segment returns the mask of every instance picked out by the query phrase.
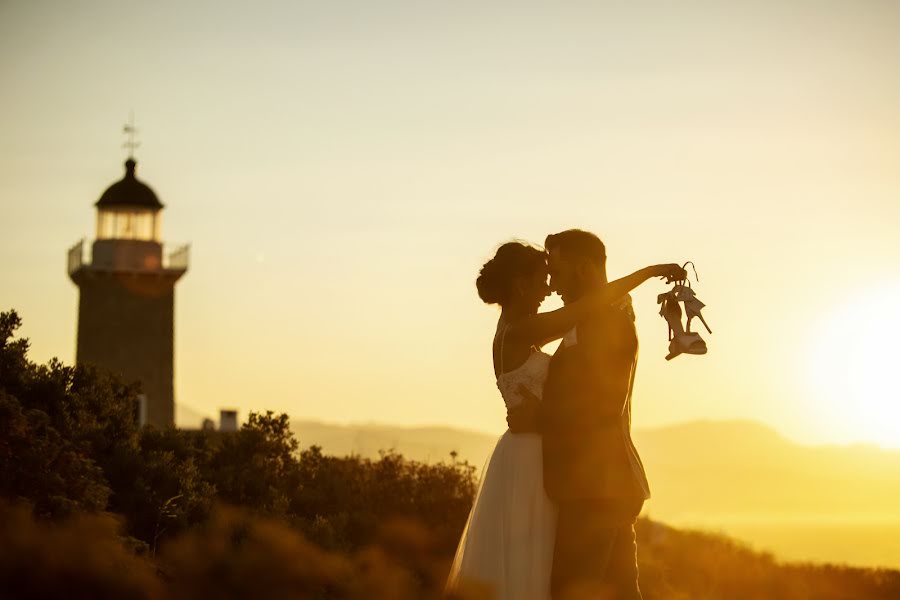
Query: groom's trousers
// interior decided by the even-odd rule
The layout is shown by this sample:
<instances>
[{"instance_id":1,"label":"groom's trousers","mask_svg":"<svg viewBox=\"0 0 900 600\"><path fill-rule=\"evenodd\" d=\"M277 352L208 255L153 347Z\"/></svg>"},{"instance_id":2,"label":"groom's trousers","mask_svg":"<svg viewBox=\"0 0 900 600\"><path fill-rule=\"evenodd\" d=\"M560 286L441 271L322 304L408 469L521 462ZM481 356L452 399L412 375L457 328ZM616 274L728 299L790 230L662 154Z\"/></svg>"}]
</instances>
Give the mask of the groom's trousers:
<instances>
[{"instance_id":1,"label":"groom's trousers","mask_svg":"<svg viewBox=\"0 0 900 600\"><path fill-rule=\"evenodd\" d=\"M559 505L559 512L551 584L552 600L642 600L639 588L634 522L641 506L599 506L595 504L574 504L564 503Z\"/></svg>"}]
</instances>

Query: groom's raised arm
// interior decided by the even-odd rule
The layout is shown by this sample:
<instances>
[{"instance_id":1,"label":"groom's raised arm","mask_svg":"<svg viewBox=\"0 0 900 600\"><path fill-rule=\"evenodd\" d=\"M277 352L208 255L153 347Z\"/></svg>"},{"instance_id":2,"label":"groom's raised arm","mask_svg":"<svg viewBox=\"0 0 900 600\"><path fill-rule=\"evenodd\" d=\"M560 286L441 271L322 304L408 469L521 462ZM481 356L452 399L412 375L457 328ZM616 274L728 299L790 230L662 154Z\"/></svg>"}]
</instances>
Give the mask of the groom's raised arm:
<instances>
[{"instance_id":1,"label":"groom's raised arm","mask_svg":"<svg viewBox=\"0 0 900 600\"><path fill-rule=\"evenodd\" d=\"M649 279L655 277L662 277L672 281L686 278L686 272L678 265L673 263L648 266L627 276L608 283L578 300L561 308L548 312L538 313L522 318L509 328L506 339L516 338L525 345L534 345L541 346L561 337L573 327L616 304L626 299L630 304L629 292Z\"/></svg>"}]
</instances>

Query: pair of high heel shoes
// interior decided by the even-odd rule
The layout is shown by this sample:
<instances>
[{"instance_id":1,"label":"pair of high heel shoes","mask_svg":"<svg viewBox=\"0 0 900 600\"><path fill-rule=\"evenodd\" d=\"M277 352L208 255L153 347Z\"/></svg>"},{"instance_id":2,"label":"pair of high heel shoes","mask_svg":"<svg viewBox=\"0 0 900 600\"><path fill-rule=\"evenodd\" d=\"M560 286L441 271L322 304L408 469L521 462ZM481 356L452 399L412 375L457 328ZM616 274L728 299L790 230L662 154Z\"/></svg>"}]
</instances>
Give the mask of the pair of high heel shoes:
<instances>
[{"instance_id":1,"label":"pair of high heel shoes","mask_svg":"<svg viewBox=\"0 0 900 600\"><path fill-rule=\"evenodd\" d=\"M658 302L661 306L660 315L668 322L669 353L665 358L670 360L681 354L703 355L707 353L707 347L705 342L698 333L691 331L691 322L694 317L699 318L708 332L712 332L702 315L700 310L706 306L696 296L690 285L689 279L676 283L672 290L658 296ZM686 327L682 325L682 312L679 302L684 302L684 311L687 316ZM685 263L684 268L689 264L694 263Z\"/></svg>"}]
</instances>

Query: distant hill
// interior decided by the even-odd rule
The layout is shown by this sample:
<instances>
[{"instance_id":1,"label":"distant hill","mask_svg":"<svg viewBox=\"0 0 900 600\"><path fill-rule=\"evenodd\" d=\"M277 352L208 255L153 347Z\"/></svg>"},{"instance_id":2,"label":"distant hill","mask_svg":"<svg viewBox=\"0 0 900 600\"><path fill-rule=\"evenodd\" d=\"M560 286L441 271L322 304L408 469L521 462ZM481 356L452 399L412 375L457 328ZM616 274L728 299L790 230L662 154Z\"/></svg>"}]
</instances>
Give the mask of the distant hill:
<instances>
[{"instance_id":1,"label":"distant hill","mask_svg":"<svg viewBox=\"0 0 900 600\"><path fill-rule=\"evenodd\" d=\"M650 478L654 499L652 505L653 515L664 519L706 516L712 513L727 515L765 514L769 516L802 514L808 517L822 517L855 515L861 518L900 517L900 452L886 451L873 446L803 446L790 441L764 425L749 421L705 422L701 421L657 429L636 430L634 438ZM354 453L367 457L377 457L379 451L393 449L411 459L434 462L450 459L451 451L480 468L496 442L497 437L481 433L441 427L409 428L370 424L346 426L294 420L292 427L302 446L319 445L328 453L342 455Z\"/></svg>"},{"instance_id":2,"label":"distant hill","mask_svg":"<svg viewBox=\"0 0 900 600\"><path fill-rule=\"evenodd\" d=\"M650 477L654 498L651 508L653 515L664 520L708 517L712 514L734 516L751 514L773 516L802 516L807 519L844 518L852 516L863 520L894 519L900 523L900 454L869 446L834 447L830 446L811 447L794 444L765 426L751 422L731 422L699 422L653 430L638 431L634 436Z\"/></svg>"},{"instance_id":3,"label":"distant hill","mask_svg":"<svg viewBox=\"0 0 900 600\"><path fill-rule=\"evenodd\" d=\"M700 421L661 428L634 431L634 437L649 476L653 498L646 504L644 514L665 523L722 532L787 559L847 562L852 564L900 566L900 483L900 453L871 446L805 446L791 442L767 426L751 421ZM297 420L291 426L302 448L317 444L328 454L377 457L380 451L393 450L413 460L431 462L451 461L451 452L481 469L499 436L445 427L404 427L374 424L339 425ZM179 425L191 420L199 423L203 418L188 408L179 408Z\"/></svg>"},{"instance_id":4,"label":"distant hill","mask_svg":"<svg viewBox=\"0 0 900 600\"><path fill-rule=\"evenodd\" d=\"M873 446L805 446L794 443L764 425L750 421L698 422L635 432L634 437L649 476L653 497L646 505L644 513L664 522L722 531L787 558L842 561L858 564L900 566L900 483L900 452L886 451ZM375 458L381 450L393 449L411 459L434 462L449 460L451 452L481 468L497 440L495 436L443 427L409 428L370 424L346 426L295 420L291 425L302 446L319 445L327 453L342 455L353 453Z\"/></svg>"},{"instance_id":5,"label":"distant hill","mask_svg":"<svg viewBox=\"0 0 900 600\"><path fill-rule=\"evenodd\" d=\"M410 459L427 462L450 461L452 452L456 452L459 460L467 460L480 468L496 443L497 437L478 432L442 427L423 427L409 428L372 424L342 426L308 421L292 421L291 427L302 446L320 445L325 453L337 455L355 454L375 459L381 451L394 450Z\"/></svg>"}]
</instances>

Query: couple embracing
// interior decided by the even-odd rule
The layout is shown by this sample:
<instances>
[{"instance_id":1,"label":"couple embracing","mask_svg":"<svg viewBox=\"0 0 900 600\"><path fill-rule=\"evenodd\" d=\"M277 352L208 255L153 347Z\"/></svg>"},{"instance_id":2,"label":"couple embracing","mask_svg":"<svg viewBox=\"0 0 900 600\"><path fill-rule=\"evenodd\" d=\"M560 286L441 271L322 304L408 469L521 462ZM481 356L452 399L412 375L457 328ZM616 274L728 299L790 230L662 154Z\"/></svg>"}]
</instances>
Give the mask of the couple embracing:
<instances>
[{"instance_id":1,"label":"couple embracing","mask_svg":"<svg viewBox=\"0 0 900 600\"><path fill-rule=\"evenodd\" d=\"M569 230L546 237L545 251L516 241L502 245L482 269L476 283L481 300L502 307L493 344L493 361L497 384L507 408L509 429L499 440L485 468L473 506L455 557L446 589L452 594L508 600L640 600L633 524L650 492L645 472L631 438L631 401L638 347L629 292L651 277L684 280L684 269L672 263L648 267L613 282L607 282L605 246L597 236L581 230ZM565 307L551 312L537 312L552 290L561 296ZM561 338L560 346L553 356L540 351L541 346Z\"/></svg>"}]
</instances>

